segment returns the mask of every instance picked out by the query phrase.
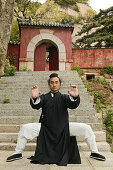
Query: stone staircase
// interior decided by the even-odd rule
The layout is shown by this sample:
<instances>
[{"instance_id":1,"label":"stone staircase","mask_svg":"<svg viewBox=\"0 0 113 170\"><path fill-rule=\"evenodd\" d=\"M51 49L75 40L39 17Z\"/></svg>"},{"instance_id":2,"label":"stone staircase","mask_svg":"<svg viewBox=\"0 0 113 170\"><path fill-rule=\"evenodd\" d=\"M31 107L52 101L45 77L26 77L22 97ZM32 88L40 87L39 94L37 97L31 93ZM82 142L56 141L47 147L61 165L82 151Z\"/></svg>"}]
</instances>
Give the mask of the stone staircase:
<instances>
[{"instance_id":1,"label":"stone staircase","mask_svg":"<svg viewBox=\"0 0 113 170\"><path fill-rule=\"evenodd\" d=\"M11 77L2 77L0 80L0 150L14 150L14 149L16 145L18 132L22 124L33 122L38 122L40 116L41 110L38 111L31 108L29 102L31 94L31 90L32 86L38 84L42 93L44 93L48 92L49 88L47 82L49 75L53 72L47 71L41 71L39 72L16 72L15 76ZM57 71L62 80L62 83L60 91L63 93L67 93L70 87L70 83L75 84L76 84L79 90L79 92L81 100L80 106L75 110L69 110L69 118L70 122L81 122L89 124L92 128L96 136L97 145L99 149L99 151L110 151L109 143L108 145L106 142L106 133L102 130L102 126L99 121L97 117L95 116L96 112L96 111L93 106L93 99L87 92L87 91L84 86L82 81L78 75L77 72L73 71ZM25 148L26 151L34 151L35 149L36 143L36 139L32 140L34 141L28 141L28 142ZM77 138L79 147L81 151L87 151L89 150L86 144L82 138ZM11 101L7 104L2 104L3 100L7 98Z\"/></svg>"}]
</instances>

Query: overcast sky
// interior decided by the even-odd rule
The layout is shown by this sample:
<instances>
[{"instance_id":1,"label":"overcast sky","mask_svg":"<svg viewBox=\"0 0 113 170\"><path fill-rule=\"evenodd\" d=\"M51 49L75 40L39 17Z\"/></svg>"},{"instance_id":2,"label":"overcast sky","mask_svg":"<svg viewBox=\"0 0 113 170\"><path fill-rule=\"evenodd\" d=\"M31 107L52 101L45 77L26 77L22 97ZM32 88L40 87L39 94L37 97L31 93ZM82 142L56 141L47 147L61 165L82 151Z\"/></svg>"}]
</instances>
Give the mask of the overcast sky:
<instances>
[{"instance_id":1,"label":"overcast sky","mask_svg":"<svg viewBox=\"0 0 113 170\"><path fill-rule=\"evenodd\" d=\"M89 0L89 4L92 8L94 10L98 13L99 11L99 9L106 9L112 6L113 6L113 0ZM39 2L43 3L47 0L39 0Z\"/></svg>"},{"instance_id":2,"label":"overcast sky","mask_svg":"<svg viewBox=\"0 0 113 170\"><path fill-rule=\"evenodd\" d=\"M113 6L113 0L90 0L89 3L93 10L96 10L94 11L99 12L100 9L106 9L112 6Z\"/></svg>"}]
</instances>

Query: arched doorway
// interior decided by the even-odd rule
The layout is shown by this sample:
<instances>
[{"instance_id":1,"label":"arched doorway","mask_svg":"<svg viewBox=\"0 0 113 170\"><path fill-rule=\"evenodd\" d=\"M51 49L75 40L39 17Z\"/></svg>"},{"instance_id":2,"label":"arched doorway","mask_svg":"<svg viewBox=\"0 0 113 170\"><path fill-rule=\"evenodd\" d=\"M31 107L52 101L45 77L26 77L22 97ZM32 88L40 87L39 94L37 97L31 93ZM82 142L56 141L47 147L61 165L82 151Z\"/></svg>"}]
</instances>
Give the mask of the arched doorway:
<instances>
[{"instance_id":1,"label":"arched doorway","mask_svg":"<svg viewBox=\"0 0 113 170\"><path fill-rule=\"evenodd\" d=\"M45 42L44 44L44 42L37 46L34 53L34 71L45 71L45 70L47 71L52 70L50 71L55 70L59 70L59 65L58 52L57 47L48 41L49 42Z\"/></svg>"},{"instance_id":2,"label":"arched doorway","mask_svg":"<svg viewBox=\"0 0 113 170\"><path fill-rule=\"evenodd\" d=\"M30 65L30 69L37 71L36 70L36 68L34 69L34 63L37 61L34 61L37 57L35 57L35 55L37 56L39 49L36 48L40 48L39 46L43 43L47 44L46 45L46 51L47 53L48 45L49 44L51 45L49 46L54 46L54 50L52 50L52 48L50 48L51 50L48 52L50 53L52 57L50 58L51 64L50 65L50 69L54 69L56 70L56 69L61 71L65 70L66 55L66 51L64 43L57 37L55 35L48 33L42 33L32 38L28 45L27 50L27 64L28 70ZM53 68L53 64L52 63L56 63L56 59L54 58L53 57L54 51L55 51L59 54L57 55L56 56L58 63L58 65L54 68ZM42 56L43 60L46 58L46 54ZM46 70L46 66L45 69L44 68L44 64L43 67L41 69L45 70ZM41 60L40 59L39 65L41 64ZM40 57L40 56L38 57L39 59Z\"/></svg>"}]
</instances>

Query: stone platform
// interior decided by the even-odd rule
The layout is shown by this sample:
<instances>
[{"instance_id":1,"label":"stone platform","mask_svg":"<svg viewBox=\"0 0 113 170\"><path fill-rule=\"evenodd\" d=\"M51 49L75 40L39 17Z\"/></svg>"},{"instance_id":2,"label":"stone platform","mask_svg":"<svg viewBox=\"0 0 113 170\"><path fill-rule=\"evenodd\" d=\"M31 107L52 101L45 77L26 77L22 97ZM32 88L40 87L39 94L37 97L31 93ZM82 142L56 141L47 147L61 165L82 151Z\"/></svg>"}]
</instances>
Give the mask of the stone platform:
<instances>
[{"instance_id":1,"label":"stone platform","mask_svg":"<svg viewBox=\"0 0 113 170\"><path fill-rule=\"evenodd\" d=\"M23 159L18 160L10 162L6 162L6 158L12 154L14 152L10 151L0 151L0 170L113 170L113 153L107 152L102 152L102 154L106 157L106 161L100 161L93 159L89 157L90 153L91 152L81 151L80 152L82 164L70 164L66 166L59 166L52 164L54 165L47 165L31 164L29 159L28 161L27 157L28 157L34 154L34 152L23 152Z\"/></svg>"}]
</instances>

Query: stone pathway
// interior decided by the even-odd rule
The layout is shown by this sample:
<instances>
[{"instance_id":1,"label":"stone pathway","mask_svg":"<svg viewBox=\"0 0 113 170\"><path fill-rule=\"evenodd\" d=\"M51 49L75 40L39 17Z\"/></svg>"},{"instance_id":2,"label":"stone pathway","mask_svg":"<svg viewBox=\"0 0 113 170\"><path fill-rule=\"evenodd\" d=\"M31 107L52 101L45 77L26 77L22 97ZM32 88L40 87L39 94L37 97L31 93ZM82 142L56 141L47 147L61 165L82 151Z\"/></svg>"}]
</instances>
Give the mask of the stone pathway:
<instances>
[{"instance_id":1,"label":"stone pathway","mask_svg":"<svg viewBox=\"0 0 113 170\"><path fill-rule=\"evenodd\" d=\"M11 162L6 162L6 158L12 154L14 152L10 151L0 151L0 170L113 170L113 153L107 152L102 152L102 154L106 157L106 161L100 161L93 159L89 157L90 153L91 152L81 151L80 152L82 164L78 165L71 164L65 167L65 166L60 167L62 166L52 165L43 165L31 164L29 159L28 161L27 157L32 156L34 152L23 152L23 159L18 160Z\"/></svg>"}]
</instances>

